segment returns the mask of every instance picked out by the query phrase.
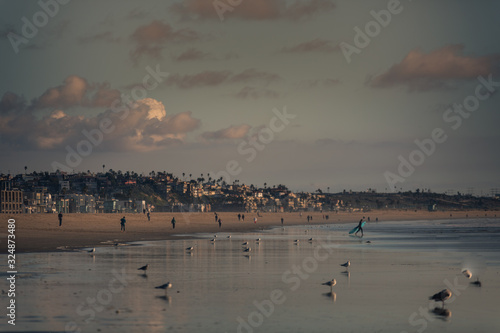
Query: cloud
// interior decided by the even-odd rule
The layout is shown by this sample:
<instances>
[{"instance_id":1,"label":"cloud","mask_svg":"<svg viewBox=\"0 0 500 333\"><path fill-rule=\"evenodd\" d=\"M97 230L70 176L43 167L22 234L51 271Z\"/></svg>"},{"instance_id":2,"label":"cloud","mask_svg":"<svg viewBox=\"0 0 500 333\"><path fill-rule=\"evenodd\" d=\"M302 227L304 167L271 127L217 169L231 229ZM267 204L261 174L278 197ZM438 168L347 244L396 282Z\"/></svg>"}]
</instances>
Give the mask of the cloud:
<instances>
[{"instance_id":1,"label":"cloud","mask_svg":"<svg viewBox=\"0 0 500 333\"><path fill-rule=\"evenodd\" d=\"M472 80L481 75L487 75L495 71L500 57L496 55L483 56L475 57L463 55L464 45L459 44L445 46L426 55L419 49L413 50L399 63L392 66L388 71L384 73L369 79L368 84L373 87L380 88L386 88L401 85L406 85L409 91L425 91L436 89L450 88L455 81L462 80Z\"/></svg>"},{"instance_id":2,"label":"cloud","mask_svg":"<svg viewBox=\"0 0 500 333\"><path fill-rule=\"evenodd\" d=\"M184 75L176 74L170 75L165 84L168 85L174 85L182 89L186 89L204 86L216 86L227 83L237 83L260 82L267 84L279 80L280 76L276 74L259 71L255 69L248 69L234 75L231 71L206 71L191 75Z\"/></svg>"},{"instance_id":3,"label":"cloud","mask_svg":"<svg viewBox=\"0 0 500 333\"><path fill-rule=\"evenodd\" d=\"M108 83L95 84L91 85L83 78L75 75L71 75L65 79L62 85L48 89L38 98L33 101L32 106L35 108L67 108L75 106L100 107L108 107L116 100L120 98L119 90L111 89Z\"/></svg>"},{"instance_id":4,"label":"cloud","mask_svg":"<svg viewBox=\"0 0 500 333\"><path fill-rule=\"evenodd\" d=\"M280 19L301 20L309 18L318 14L330 11L335 8L335 4L330 0L296 0L290 3L282 0L244 0L233 6L229 3L223 0L210 1L202 0L186 0L172 5L170 9L180 15L182 19L207 20L214 19L218 20L221 19L218 12L223 12L222 18L236 18L250 20L267 20ZM221 8L228 8L227 10L223 9L216 9L217 6Z\"/></svg>"},{"instance_id":5,"label":"cloud","mask_svg":"<svg viewBox=\"0 0 500 333\"><path fill-rule=\"evenodd\" d=\"M18 111L24 109L25 105L25 102L23 98L14 93L10 92L5 92L0 101L0 114L5 113L11 111Z\"/></svg>"},{"instance_id":6,"label":"cloud","mask_svg":"<svg viewBox=\"0 0 500 333\"><path fill-rule=\"evenodd\" d=\"M155 20L150 23L139 27L131 34L130 38L135 45L135 46L130 53L132 59L136 64L142 56L147 56L158 59L161 58L161 52L166 45L172 43L179 43L199 40L200 38L199 34L193 30L188 28L178 29L177 30L168 24L157 20Z\"/></svg>"},{"instance_id":7,"label":"cloud","mask_svg":"<svg viewBox=\"0 0 500 333\"><path fill-rule=\"evenodd\" d=\"M103 32L102 32L87 36L83 37L79 37L78 40L81 44L86 44L95 42L116 43L122 40L118 37L113 37L112 32L110 31L105 31Z\"/></svg>"},{"instance_id":8,"label":"cloud","mask_svg":"<svg viewBox=\"0 0 500 333\"><path fill-rule=\"evenodd\" d=\"M340 49L338 45L335 45L330 41L317 38L311 41L301 43L291 47L283 47L281 51L288 53L295 53L316 52L320 52L327 53L338 52Z\"/></svg>"},{"instance_id":9,"label":"cloud","mask_svg":"<svg viewBox=\"0 0 500 333\"><path fill-rule=\"evenodd\" d=\"M280 94L274 90L269 89L265 88L260 88L245 86L237 93L234 96L241 99L247 99L251 98L253 99L266 98L276 98L280 97Z\"/></svg>"},{"instance_id":10,"label":"cloud","mask_svg":"<svg viewBox=\"0 0 500 333\"><path fill-rule=\"evenodd\" d=\"M90 117L67 115L63 110L57 109L48 114L40 117L35 110L28 108L21 110L0 113L0 133L2 133L2 142L12 148L23 150L53 150L60 149L64 151L68 145L74 149L84 140L89 140L84 131L91 133L95 132L103 121L110 123L111 132L102 135L102 142L95 148L104 151L131 151L138 152L158 150L170 145L184 142L188 134L200 127L200 121L192 116L191 112L182 112L177 114L167 115L163 104L159 101L149 98L137 101L134 107L126 112L115 112L110 109ZM3 96L0 106L12 105L13 95Z\"/></svg>"},{"instance_id":11,"label":"cloud","mask_svg":"<svg viewBox=\"0 0 500 333\"><path fill-rule=\"evenodd\" d=\"M247 136L252 126L245 124L241 125L235 125L216 131L209 132L211 131L204 132L201 136L203 139L210 140L226 140L231 139L229 140L239 139L243 138Z\"/></svg>"},{"instance_id":12,"label":"cloud","mask_svg":"<svg viewBox=\"0 0 500 333\"><path fill-rule=\"evenodd\" d=\"M184 61L203 60L208 59L212 59L212 57L209 53L205 52L202 51L195 48L191 48L177 56L173 57L174 60L180 62Z\"/></svg>"},{"instance_id":13,"label":"cloud","mask_svg":"<svg viewBox=\"0 0 500 333\"><path fill-rule=\"evenodd\" d=\"M39 108L51 107L60 108L64 108L81 104L88 88L88 84L86 80L75 75L73 75L66 78L63 84L57 87L46 90L35 103L35 106Z\"/></svg>"}]
</instances>

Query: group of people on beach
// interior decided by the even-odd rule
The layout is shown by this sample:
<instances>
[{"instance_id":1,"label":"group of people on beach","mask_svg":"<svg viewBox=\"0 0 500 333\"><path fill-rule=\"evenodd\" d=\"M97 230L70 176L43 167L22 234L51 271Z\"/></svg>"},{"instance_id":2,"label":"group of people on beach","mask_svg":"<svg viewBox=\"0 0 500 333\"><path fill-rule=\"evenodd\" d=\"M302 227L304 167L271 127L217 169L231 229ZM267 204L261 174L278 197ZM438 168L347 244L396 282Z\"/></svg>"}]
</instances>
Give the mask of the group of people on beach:
<instances>
[{"instance_id":1,"label":"group of people on beach","mask_svg":"<svg viewBox=\"0 0 500 333\"><path fill-rule=\"evenodd\" d=\"M358 222L357 231L353 234L357 235L361 230L361 237L365 236L364 235L363 226L366 222L365 217L364 217ZM126 230L125 223L126 225L126 219L124 215L120 220L121 232L125 232ZM222 226L222 221L216 211L214 214L215 222L219 224L219 228L223 227ZM63 215L62 212L59 212L58 217L59 222L59 226L62 226ZM245 215L239 213L237 216L239 221L244 221ZM176 229L175 228L176 221L174 216L171 221L172 229ZM309 223L312 219L312 216L308 215L307 220ZM149 222L150 220L150 213L151 212L147 211L147 216ZM285 224L284 223L284 219L285 218L281 217L281 225ZM324 219L328 220L329 216L322 215ZM257 217L254 217L254 224L258 223L257 222ZM370 221L370 217L368 217L368 221ZM146 210L143 211L146 213ZM378 221L378 218L375 220ZM302 214L299 215L302 216Z\"/></svg>"}]
</instances>

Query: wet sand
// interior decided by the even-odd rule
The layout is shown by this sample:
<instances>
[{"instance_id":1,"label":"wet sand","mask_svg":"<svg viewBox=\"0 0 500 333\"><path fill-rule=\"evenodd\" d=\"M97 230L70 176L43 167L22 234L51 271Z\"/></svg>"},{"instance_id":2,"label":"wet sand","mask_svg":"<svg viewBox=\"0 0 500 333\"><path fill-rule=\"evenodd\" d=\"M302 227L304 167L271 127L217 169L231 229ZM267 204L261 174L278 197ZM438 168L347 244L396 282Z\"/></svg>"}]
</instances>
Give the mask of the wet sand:
<instances>
[{"instance_id":1,"label":"wet sand","mask_svg":"<svg viewBox=\"0 0 500 333\"><path fill-rule=\"evenodd\" d=\"M499 332L500 320L497 314L500 294L500 247L486 244L488 239L497 244L500 236L500 218L448 219L438 221L410 221L372 223L363 239L345 234L350 224L293 226L262 231L235 233L218 232L217 240L212 242L213 233L197 234L197 238L135 243L128 246L100 247L92 254L82 251L23 253L18 256L17 300L19 304L16 330L21 331L54 332L163 332L168 331L191 332L420 332ZM446 302L443 311L440 303L429 301L428 297L445 288L453 289L453 297ZM167 293L154 287L170 281L174 286ZM331 289L322 283L336 278L337 284ZM469 268L473 276L469 280L460 272ZM339 265L349 259L352 263L347 271ZM482 288L471 285L477 276L482 282ZM242 243L248 241L251 252L244 252ZM137 269L149 263L147 275ZM3 320L0 331L12 329ZM470 228L480 231L471 234ZM194 246L192 252L185 249Z\"/></svg>"},{"instance_id":2,"label":"wet sand","mask_svg":"<svg viewBox=\"0 0 500 333\"><path fill-rule=\"evenodd\" d=\"M237 232L246 232L281 225L280 217L284 217L284 226L307 224L306 216L310 214L313 218L310 224L339 224L348 223L354 226L363 216L369 217L372 223L377 218L382 221L438 220L452 218L471 218L500 216L500 212L492 211L440 211L436 212L420 211L375 210L368 212L354 212L302 213L302 217L297 213L261 213L262 217L257 217L257 213L245 213L245 221L238 221L236 212L218 214L222 221L222 229L215 221L213 212L205 213L152 213L149 223L145 214L65 214L60 228L56 214L24 214L16 215L0 214L0 219L2 226L0 237L6 240L7 220L13 217L16 221L16 252L33 252L67 250L85 247L90 247L117 242L176 239L196 233ZM120 232L120 219L123 215L127 218L126 232ZM171 220L173 216L177 220L176 228L172 229ZM3 246L0 253L5 253L7 249ZM329 215L329 220L323 219L323 215ZM258 218L257 223L253 222L254 216Z\"/></svg>"}]
</instances>

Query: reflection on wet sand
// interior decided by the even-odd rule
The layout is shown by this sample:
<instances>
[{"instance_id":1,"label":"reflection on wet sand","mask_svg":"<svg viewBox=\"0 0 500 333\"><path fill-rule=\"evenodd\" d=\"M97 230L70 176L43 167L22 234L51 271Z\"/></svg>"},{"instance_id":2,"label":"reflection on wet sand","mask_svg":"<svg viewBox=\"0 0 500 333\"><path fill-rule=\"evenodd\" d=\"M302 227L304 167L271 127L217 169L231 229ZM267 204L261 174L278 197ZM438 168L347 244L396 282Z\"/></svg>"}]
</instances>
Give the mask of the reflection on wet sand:
<instances>
[{"instance_id":1,"label":"reflection on wet sand","mask_svg":"<svg viewBox=\"0 0 500 333\"><path fill-rule=\"evenodd\" d=\"M332 300L332 302L336 302L337 297L336 293L332 291L333 292L323 293L322 295Z\"/></svg>"},{"instance_id":2,"label":"reflection on wet sand","mask_svg":"<svg viewBox=\"0 0 500 333\"><path fill-rule=\"evenodd\" d=\"M451 317L452 313L450 310L438 307L435 307L434 309L430 311L432 313L437 316L442 317L441 319L447 319Z\"/></svg>"}]
</instances>

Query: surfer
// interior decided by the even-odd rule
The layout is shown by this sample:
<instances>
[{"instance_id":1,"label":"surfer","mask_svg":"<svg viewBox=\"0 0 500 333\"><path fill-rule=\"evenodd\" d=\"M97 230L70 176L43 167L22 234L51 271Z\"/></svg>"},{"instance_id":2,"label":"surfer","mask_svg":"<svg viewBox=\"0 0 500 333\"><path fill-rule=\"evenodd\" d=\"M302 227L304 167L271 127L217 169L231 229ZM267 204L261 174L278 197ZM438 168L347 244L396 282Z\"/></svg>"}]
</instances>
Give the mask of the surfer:
<instances>
[{"instance_id":1,"label":"surfer","mask_svg":"<svg viewBox=\"0 0 500 333\"><path fill-rule=\"evenodd\" d=\"M363 231L362 227L364 224L364 217L362 220L361 218L357 227L358 229L355 233L356 236L358 232L361 231L362 235L361 236L362 238L364 234Z\"/></svg>"}]
</instances>

